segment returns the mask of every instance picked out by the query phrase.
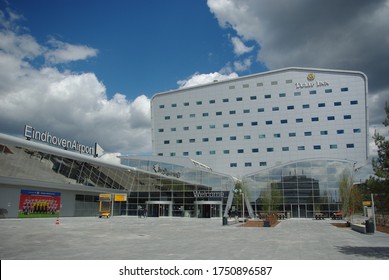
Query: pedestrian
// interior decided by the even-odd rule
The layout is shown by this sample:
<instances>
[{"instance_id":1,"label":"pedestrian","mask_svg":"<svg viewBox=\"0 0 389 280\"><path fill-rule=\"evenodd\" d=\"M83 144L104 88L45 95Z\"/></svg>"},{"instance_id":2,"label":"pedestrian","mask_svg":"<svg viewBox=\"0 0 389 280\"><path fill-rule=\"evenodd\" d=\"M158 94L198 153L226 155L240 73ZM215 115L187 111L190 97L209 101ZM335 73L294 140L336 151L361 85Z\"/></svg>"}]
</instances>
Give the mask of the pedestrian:
<instances>
[{"instance_id":1,"label":"pedestrian","mask_svg":"<svg viewBox=\"0 0 389 280\"><path fill-rule=\"evenodd\" d=\"M143 212L144 218L147 218L147 208L145 207Z\"/></svg>"}]
</instances>

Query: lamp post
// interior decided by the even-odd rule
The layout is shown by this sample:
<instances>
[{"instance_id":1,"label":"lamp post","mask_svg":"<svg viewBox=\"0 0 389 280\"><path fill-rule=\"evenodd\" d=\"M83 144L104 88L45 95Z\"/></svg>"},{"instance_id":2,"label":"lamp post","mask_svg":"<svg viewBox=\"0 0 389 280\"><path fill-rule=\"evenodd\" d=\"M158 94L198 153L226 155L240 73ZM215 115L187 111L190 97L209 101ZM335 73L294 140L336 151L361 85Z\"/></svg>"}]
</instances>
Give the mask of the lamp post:
<instances>
[{"instance_id":1,"label":"lamp post","mask_svg":"<svg viewBox=\"0 0 389 280\"><path fill-rule=\"evenodd\" d=\"M235 189L234 192L236 194L241 194L242 196L242 216L244 222L244 220L245 215L244 212L245 203L244 198L244 193L242 189Z\"/></svg>"}]
</instances>

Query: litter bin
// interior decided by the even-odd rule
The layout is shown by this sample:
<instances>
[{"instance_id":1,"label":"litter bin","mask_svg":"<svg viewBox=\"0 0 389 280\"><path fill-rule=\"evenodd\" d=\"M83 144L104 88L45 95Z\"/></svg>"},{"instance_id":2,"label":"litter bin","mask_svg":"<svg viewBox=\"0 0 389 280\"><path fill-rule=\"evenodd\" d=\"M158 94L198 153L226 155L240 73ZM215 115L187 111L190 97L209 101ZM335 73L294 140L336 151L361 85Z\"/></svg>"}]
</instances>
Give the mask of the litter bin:
<instances>
[{"instance_id":1,"label":"litter bin","mask_svg":"<svg viewBox=\"0 0 389 280\"><path fill-rule=\"evenodd\" d=\"M223 217L222 220L223 227L225 225L228 225L228 217Z\"/></svg>"},{"instance_id":2,"label":"litter bin","mask_svg":"<svg viewBox=\"0 0 389 280\"><path fill-rule=\"evenodd\" d=\"M370 220L366 220L365 223L366 230L366 234L373 234L374 232L374 224L373 220L369 219Z\"/></svg>"}]
</instances>

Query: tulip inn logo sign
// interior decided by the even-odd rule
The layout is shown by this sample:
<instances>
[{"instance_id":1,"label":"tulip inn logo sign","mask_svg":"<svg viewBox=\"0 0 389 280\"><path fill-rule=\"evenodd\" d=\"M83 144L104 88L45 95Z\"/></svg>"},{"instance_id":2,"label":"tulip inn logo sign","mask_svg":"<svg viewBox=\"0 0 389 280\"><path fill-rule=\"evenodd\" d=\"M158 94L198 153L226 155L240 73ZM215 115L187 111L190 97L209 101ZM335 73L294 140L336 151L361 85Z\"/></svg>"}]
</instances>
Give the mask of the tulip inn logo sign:
<instances>
[{"instance_id":1,"label":"tulip inn logo sign","mask_svg":"<svg viewBox=\"0 0 389 280\"><path fill-rule=\"evenodd\" d=\"M326 81L315 80L315 74L311 73L307 75L307 82L299 82L295 83L296 89L300 89L318 87L329 86L329 83Z\"/></svg>"},{"instance_id":2,"label":"tulip inn logo sign","mask_svg":"<svg viewBox=\"0 0 389 280\"><path fill-rule=\"evenodd\" d=\"M95 157L99 156L98 153L103 152L100 146L95 142L95 147L84 145L75 140L68 140L64 138L58 137L54 135L47 131L42 132L29 125L25 125L24 130L24 135L27 140L33 139L53 146L60 147L67 150L72 150L76 151L80 153L91 155Z\"/></svg>"}]
</instances>

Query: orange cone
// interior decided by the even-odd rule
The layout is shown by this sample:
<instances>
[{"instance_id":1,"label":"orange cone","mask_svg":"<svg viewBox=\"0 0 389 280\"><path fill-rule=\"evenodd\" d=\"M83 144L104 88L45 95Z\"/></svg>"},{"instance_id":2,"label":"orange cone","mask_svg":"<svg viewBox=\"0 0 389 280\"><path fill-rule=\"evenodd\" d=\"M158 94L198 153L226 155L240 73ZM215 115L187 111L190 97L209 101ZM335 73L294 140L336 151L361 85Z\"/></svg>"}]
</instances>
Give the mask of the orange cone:
<instances>
[{"instance_id":1,"label":"orange cone","mask_svg":"<svg viewBox=\"0 0 389 280\"><path fill-rule=\"evenodd\" d=\"M57 217L56 221L56 225L59 225L59 217Z\"/></svg>"}]
</instances>

